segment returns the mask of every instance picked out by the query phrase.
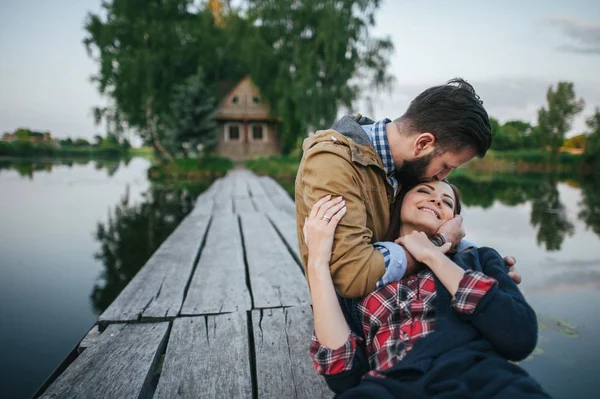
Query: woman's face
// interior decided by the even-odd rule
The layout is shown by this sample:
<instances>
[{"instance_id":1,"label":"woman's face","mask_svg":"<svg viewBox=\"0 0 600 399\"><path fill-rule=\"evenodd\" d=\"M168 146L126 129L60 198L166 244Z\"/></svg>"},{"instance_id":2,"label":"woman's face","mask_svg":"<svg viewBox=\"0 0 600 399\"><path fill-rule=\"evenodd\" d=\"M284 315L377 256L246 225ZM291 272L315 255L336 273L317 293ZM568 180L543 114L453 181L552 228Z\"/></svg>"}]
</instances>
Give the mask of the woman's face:
<instances>
[{"instance_id":1,"label":"woman's face","mask_svg":"<svg viewBox=\"0 0 600 399\"><path fill-rule=\"evenodd\" d=\"M401 206L401 230L403 234L408 234L413 230L422 231L429 235L434 234L443 222L454 217L456 201L454 193L450 185L442 181L433 181L419 184L410 190L405 196Z\"/></svg>"}]
</instances>

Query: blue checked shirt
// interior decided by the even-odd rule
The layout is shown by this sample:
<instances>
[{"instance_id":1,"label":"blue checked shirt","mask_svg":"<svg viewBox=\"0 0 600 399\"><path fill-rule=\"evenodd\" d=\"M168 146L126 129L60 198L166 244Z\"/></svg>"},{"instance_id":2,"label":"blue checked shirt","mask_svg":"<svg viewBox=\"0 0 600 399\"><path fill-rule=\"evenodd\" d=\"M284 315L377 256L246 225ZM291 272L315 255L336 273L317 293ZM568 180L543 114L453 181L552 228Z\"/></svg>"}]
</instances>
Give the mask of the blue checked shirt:
<instances>
[{"instance_id":1,"label":"blue checked shirt","mask_svg":"<svg viewBox=\"0 0 600 399\"><path fill-rule=\"evenodd\" d=\"M386 133L386 124L392 121L386 118L370 125L365 125L361 126L370 139L373 147L382 160L383 165L389 184L394 188L394 196L398 194L399 184L394 175L395 167ZM383 254L384 258L386 271L381 279L377 282L377 289L396 281L399 281L405 275L407 264L407 258L403 247L393 242L378 242L372 245ZM456 248L459 253L475 245L463 240Z\"/></svg>"}]
</instances>

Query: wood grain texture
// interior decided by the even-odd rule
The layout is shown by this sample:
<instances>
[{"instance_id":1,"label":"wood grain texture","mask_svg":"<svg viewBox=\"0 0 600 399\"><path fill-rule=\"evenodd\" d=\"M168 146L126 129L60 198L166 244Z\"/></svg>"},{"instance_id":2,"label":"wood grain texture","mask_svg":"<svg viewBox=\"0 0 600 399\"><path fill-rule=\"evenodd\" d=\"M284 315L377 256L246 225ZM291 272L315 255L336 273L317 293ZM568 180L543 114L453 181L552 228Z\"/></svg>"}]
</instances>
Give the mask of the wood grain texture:
<instances>
[{"instance_id":1,"label":"wood grain texture","mask_svg":"<svg viewBox=\"0 0 600 399\"><path fill-rule=\"evenodd\" d=\"M232 313L218 316L179 318L174 321L168 344L163 368L154 397L158 399L185 398L252 398L252 393L246 313Z\"/></svg>"},{"instance_id":2,"label":"wood grain texture","mask_svg":"<svg viewBox=\"0 0 600 399\"><path fill-rule=\"evenodd\" d=\"M331 398L333 394L326 385L324 378L317 373L314 368L309 353L313 328L313 314L310 306L285 308L286 323L285 327L289 348L293 378L296 391L296 397L300 399L323 398Z\"/></svg>"},{"instance_id":3,"label":"wood grain texture","mask_svg":"<svg viewBox=\"0 0 600 399\"><path fill-rule=\"evenodd\" d=\"M99 327L96 323L90 330L86 335L81 341L79 344L77 349L79 353L96 344L96 343L99 339L101 334L99 328Z\"/></svg>"},{"instance_id":4,"label":"wood grain texture","mask_svg":"<svg viewBox=\"0 0 600 399\"><path fill-rule=\"evenodd\" d=\"M267 216L282 237L294 256L298 264L302 264L301 256L299 248L298 235L296 227L296 220L286 212L279 210L267 212Z\"/></svg>"},{"instance_id":5,"label":"wood grain texture","mask_svg":"<svg viewBox=\"0 0 600 399\"><path fill-rule=\"evenodd\" d=\"M268 309L252 311L252 316L255 348L258 398L296 398L301 399L330 398L334 395L328 388L324 380L314 369L309 352L313 327L312 310L310 306L304 306L282 309Z\"/></svg>"},{"instance_id":6,"label":"wood grain texture","mask_svg":"<svg viewBox=\"0 0 600 399\"><path fill-rule=\"evenodd\" d=\"M214 216L207 234L206 242L187 293L185 301L181 311L181 315L188 315L211 314L250 310L252 306L250 296L246 284L246 277L243 248L239 226L238 216L223 214Z\"/></svg>"},{"instance_id":7,"label":"wood grain texture","mask_svg":"<svg viewBox=\"0 0 600 399\"><path fill-rule=\"evenodd\" d=\"M252 312L252 319L254 335L258 398L296 398L296 389L293 377L292 366L286 331L284 309L265 309Z\"/></svg>"},{"instance_id":8,"label":"wood grain texture","mask_svg":"<svg viewBox=\"0 0 600 399\"><path fill-rule=\"evenodd\" d=\"M99 319L101 325L113 321L135 321L139 319L162 320L171 319L178 314L183 303L185 289L191 276L195 260L206 232L210 216L201 214L190 214L184 220L159 248L127 286L123 290L117 298L102 314Z\"/></svg>"},{"instance_id":9,"label":"wood grain texture","mask_svg":"<svg viewBox=\"0 0 600 399\"><path fill-rule=\"evenodd\" d=\"M158 359L166 341L168 323L145 323L143 324L120 324L110 325L101 335L97 343L82 353L58 378L44 393L40 398L80 398L84 399L103 398L138 398L145 395L149 387L151 378Z\"/></svg>"},{"instance_id":10,"label":"wood grain texture","mask_svg":"<svg viewBox=\"0 0 600 399\"><path fill-rule=\"evenodd\" d=\"M310 298L306 281L299 266L265 215L259 213L240 215L245 250L254 304L254 308L265 308L287 306L297 306L310 304Z\"/></svg>"}]
</instances>

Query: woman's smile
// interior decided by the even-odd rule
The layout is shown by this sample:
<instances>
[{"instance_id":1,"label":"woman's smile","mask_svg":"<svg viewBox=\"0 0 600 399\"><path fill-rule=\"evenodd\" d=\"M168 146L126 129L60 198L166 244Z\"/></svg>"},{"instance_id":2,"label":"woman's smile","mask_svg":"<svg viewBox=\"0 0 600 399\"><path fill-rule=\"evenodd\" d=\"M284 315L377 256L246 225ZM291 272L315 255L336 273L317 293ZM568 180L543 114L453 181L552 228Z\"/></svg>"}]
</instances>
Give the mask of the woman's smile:
<instances>
[{"instance_id":1,"label":"woman's smile","mask_svg":"<svg viewBox=\"0 0 600 399\"><path fill-rule=\"evenodd\" d=\"M427 206L422 206L424 207L419 207L418 209L424 212L429 213L433 215L438 219L441 219L441 216L439 211L434 209L434 208Z\"/></svg>"}]
</instances>

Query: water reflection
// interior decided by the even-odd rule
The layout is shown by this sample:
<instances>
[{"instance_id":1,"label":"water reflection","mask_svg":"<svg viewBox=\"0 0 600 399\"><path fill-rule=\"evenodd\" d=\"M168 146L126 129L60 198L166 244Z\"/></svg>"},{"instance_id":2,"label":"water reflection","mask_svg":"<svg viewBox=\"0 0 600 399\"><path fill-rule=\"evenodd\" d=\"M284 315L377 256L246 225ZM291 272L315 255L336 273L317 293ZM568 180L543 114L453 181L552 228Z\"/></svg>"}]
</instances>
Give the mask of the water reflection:
<instances>
[{"instance_id":1,"label":"water reflection","mask_svg":"<svg viewBox=\"0 0 600 399\"><path fill-rule=\"evenodd\" d=\"M75 165L84 165L93 164L96 170L106 170L108 177L112 177L117 172L121 166L127 166L133 157L113 158L96 158L92 159L84 157L82 158L63 158L41 159L0 158L0 171L5 170L14 170L21 176L33 180L35 172L44 172L48 173L52 172L53 168L59 166L64 166L71 168Z\"/></svg>"},{"instance_id":2,"label":"water reflection","mask_svg":"<svg viewBox=\"0 0 600 399\"><path fill-rule=\"evenodd\" d=\"M596 175L589 175L581 180L580 184L582 199L579 204L580 210L578 214L578 218L585 223L588 229L591 229L594 233L600 237L600 176Z\"/></svg>"},{"instance_id":3,"label":"water reflection","mask_svg":"<svg viewBox=\"0 0 600 399\"><path fill-rule=\"evenodd\" d=\"M460 188L466 206L479 206L485 209L490 208L496 201L507 206L514 206L531 202L530 225L536 229L536 238L538 245L542 246L549 251L559 251L566 237L572 236L574 232L574 225L568 218L565 206L561 201L557 185L559 181L559 176L555 174L539 175L497 175L481 177L464 173L451 178L452 182ZM567 176L562 176L562 180L566 180Z\"/></svg>"},{"instance_id":4,"label":"water reflection","mask_svg":"<svg viewBox=\"0 0 600 399\"><path fill-rule=\"evenodd\" d=\"M97 224L95 235L96 240L100 243L100 249L93 257L102 262L104 269L99 277L99 281L94 286L90 298L95 312L100 314L110 305L122 290L161 244L193 208L196 197L210 185L211 181L207 181L176 187L172 187L152 185L150 189L143 195L143 202L135 204L130 203L129 188L121 200L110 212L106 223L101 222Z\"/></svg>"}]
</instances>

